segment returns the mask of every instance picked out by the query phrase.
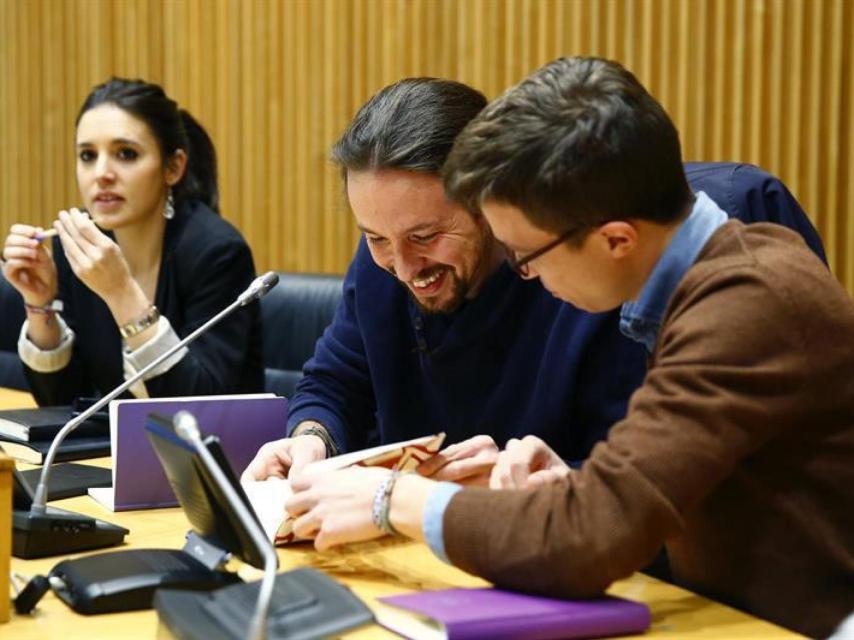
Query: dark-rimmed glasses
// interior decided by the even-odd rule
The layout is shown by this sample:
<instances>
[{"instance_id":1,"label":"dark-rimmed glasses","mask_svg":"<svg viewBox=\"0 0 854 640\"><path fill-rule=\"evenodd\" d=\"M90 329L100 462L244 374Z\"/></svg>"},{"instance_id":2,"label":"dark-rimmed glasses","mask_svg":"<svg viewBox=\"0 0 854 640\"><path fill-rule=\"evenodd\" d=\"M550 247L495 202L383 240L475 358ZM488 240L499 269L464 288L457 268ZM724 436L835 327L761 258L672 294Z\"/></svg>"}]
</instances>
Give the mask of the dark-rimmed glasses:
<instances>
[{"instance_id":1,"label":"dark-rimmed glasses","mask_svg":"<svg viewBox=\"0 0 854 640\"><path fill-rule=\"evenodd\" d=\"M529 271L528 264L535 259L540 257L549 251L562 244L572 236L577 233L578 229L572 229L562 234L555 239L539 249L534 251L523 257L519 258L514 251L506 247L508 255L507 259L510 267L519 275L523 277L529 276Z\"/></svg>"}]
</instances>

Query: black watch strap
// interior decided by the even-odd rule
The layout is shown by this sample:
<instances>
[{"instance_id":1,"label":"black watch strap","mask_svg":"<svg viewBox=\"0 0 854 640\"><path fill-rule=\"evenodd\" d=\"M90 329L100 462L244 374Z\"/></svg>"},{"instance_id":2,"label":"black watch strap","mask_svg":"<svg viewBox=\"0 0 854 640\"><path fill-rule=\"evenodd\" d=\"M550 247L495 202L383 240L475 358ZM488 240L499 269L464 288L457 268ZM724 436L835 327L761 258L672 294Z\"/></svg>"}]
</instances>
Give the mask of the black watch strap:
<instances>
[{"instance_id":1,"label":"black watch strap","mask_svg":"<svg viewBox=\"0 0 854 640\"><path fill-rule=\"evenodd\" d=\"M319 425L312 425L298 431L299 432L294 436L313 435L318 437L323 441L326 451L326 458L330 458L334 456L338 455L338 449L334 440L327 429Z\"/></svg>"}]
</instances>

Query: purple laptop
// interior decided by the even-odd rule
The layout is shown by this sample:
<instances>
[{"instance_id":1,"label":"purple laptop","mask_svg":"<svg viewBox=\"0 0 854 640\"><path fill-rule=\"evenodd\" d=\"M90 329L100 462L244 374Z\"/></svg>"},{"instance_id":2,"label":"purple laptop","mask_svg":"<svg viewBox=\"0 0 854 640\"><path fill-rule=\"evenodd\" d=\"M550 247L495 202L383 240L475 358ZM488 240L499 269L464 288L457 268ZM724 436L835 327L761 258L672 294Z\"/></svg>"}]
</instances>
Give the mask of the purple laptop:
<instances>
[{"instance_id":1,"label":"purple laptop","mask_svg":"<svg viewBox=\"0 0 854 640\"><path fill-rule=\"evenodd\" d=\"M177 506L178 502L144 430L147 416L153 412L170 418L182 410L190 411L197 419L206 434L218 435L225 454L236 475L240 474L264 443L284 437L287 417L287 399L269 394L242 395L113 401L110 406L110 414L113 466L113 488L90 488L89 495L109 509L119 511Z\"/></svg>"}]
</instances>

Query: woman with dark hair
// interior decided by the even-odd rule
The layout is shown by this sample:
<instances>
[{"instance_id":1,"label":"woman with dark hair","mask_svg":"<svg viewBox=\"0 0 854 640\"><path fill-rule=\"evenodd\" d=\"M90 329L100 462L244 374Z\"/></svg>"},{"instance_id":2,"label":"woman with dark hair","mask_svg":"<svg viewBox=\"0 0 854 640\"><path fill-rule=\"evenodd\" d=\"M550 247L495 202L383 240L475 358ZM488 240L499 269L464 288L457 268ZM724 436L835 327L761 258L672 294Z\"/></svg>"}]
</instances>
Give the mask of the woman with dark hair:
<instances>
[{"instance_id":1,"label":"woman with dark hair","mask_svg":"<svg viewBox=\"0 0 854 640\"><path fill-rule=\"evenodd\" d=\"M252 253L239 232L217 214L218 206L215 149L204 129L156 85L139 80L113 79L94 88L81 107L76 124L77 182L85 209L61 210L51 232L26 224L13 224L3 248L3 274L24 297L27 319L22 328L18 348L34 396L40 404L66 404L81 396L105 393L141 369L236 298L255 277ZM130 390L136 398L260 391L264 385L258 305L250 305L238 311L155 369ZM41 241L54 233L52 252Z\"/></svg>"}]
</instances>

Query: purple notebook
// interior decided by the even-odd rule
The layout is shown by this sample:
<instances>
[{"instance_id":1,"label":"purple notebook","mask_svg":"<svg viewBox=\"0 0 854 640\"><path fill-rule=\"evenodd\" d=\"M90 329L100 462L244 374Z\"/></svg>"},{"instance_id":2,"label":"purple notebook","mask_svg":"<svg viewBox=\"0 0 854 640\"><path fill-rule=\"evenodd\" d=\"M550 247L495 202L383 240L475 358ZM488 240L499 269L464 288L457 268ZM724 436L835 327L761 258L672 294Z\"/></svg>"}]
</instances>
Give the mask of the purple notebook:
<instances>
[{"instance_id":1,"label":"purple notebook","mask_svg":"<svg viewBox=\"0 0 854 640\"><path fill-rule=\"evenodd\" d=\"M269 394L170 398L114 401L110 406L110 421L113 463L113 487L89 489L89 495L110 510L117 511L177 506L177 501L160 463L145 433L144 427L148 414L155 413L169 417L181 410L188 410L197 418L200 430L205 435L215 434L220 438L224 452L236 476L240 474L264 443L284 437L287 417L287 399Z\"/></svg>"},{"instance_id":2,"label":"purple notebook","mask_svg":"<svg viewBox=\"0 0 854 640\"><path fill-rule=\"evenodd\" d=\"M380 602L393 607L383 607L376 615L380 624L408 638L444 638L460 640L489 638L493 640L537 640L591 638L638 633L645 631L650 626L650 612L644 604L608 596L599 599L569 601L535 596L488 588L428 591L378 598Z\"/></svg>"}]
</instances>

